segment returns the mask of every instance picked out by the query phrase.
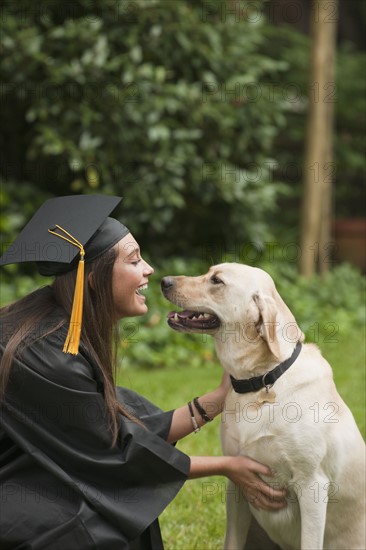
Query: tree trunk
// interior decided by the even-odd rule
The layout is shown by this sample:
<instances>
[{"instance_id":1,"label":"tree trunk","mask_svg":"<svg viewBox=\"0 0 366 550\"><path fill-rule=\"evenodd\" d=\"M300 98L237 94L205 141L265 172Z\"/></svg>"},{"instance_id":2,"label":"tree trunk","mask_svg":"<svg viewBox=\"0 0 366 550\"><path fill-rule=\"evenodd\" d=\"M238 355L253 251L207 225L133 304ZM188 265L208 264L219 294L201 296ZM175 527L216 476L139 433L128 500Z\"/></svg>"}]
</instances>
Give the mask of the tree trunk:
<instances>
[{"instance_id":1,"label":"tree trunk","mask_svg":"<svg viewBox=\"0 0 366 550\"><path fill-rule=\"evenodd\" d=\"M301 221L301 244L300 273L306 277L310 277L318 268L322 273L326 272L329 266L329 255L332 200L332 179L334 175L334 165L332 161L332 141L335 94L334 62L335 58L338 0L313 0L311 20L313 42L312 49L308 123L307 130L304 172L304 186Z\"/></svg>"}]
</instances>

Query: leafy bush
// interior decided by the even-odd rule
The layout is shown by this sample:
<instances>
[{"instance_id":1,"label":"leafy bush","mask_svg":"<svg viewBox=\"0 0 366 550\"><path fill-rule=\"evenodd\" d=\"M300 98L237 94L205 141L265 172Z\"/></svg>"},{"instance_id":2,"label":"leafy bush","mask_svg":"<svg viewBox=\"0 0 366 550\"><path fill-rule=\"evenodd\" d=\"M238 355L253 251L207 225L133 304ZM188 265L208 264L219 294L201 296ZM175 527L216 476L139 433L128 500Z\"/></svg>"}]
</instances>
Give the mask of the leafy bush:
<instances>
[{"instance_id":1,"label":"leafy bush","mask_svg":"<svg viewBox=\"0 0 366 550\"><path fill-rule=\"evenodd\" d=\"M277 289L294 314L301 328L306 335L306 339L318 343L338 343L355 329L365 325L366 321L365 314L365 278L353 267L347 264L342 264L336 267L324 276L315 275L310 279L306 279L298 275L295 265L283 263L265 263L261 266L271 274L276 283Z\"/></svg>"},{"instance_id":2,"label":"leafy bush","mask_svg":"<svg viewBox=\"0 0 366 550\"><path fill-rule=\"evenodd\" d=\"M269 233L267 214L274 209L281 187L272 181L271 149L274 138L285 123L282 100L277 94L270 98L257 92L269 79L276 79L286 65L259 51L264 40L263 22L252 23L250 18L238 17L228 8L224 18L219 11L208 12L209 2L193 0L167 2L163 0L136 0L122 3L111 0L83 0L73 3L56 0L33 6L26 0L4 0L2 7L3 53L0 69L4 84L2 88L3 174L7 180L32 183L37 191L56 194L99 192L124 195L123 214L125 223L132 226L142 242L148 240L156 255L185 253L187 241L192 255L198 236L202 242L230 236L233 231L252 240L261 240ZM154 247L155 236L170 236ZM250 12L253 2L241 2ZM226 220L217 224L211 220Z\"/></svg>"},{"instance_id":3,"label":"leafy bush","mask_svg":"<svg viewBox=\"0 0 366 550\"><path fill-rule=\"evenodd\" d=\"M22 184L13 180L5 180L0 176L0 224L1 240L0 255L5 251L8 246L14 239L32 216L37 209L50 195L45 192L35 192L34 186L29 183L22 182ZM1 272L0 277L6 277L5 273ZM17 272L16 266L14 266L13 273ZM30 267L30 272L34 271L34 268ZM29 270L29 265L24 271Z\"/></svg>"},{"instance_id":4,"label":"leafy bush","mask_svg":"<svg viewBox=\"0 0 366 550\"><path fill-rule=\"evenodd\" d=\"M250 17L251 10L264 7L267 2L184 0L134 0L126 3L107 0L68 2L57 0L32 5L28 0L2 0L3 54L0 64L2 82L0 112L2 135L1 191L11 198L3 203L1 226L6 225L4 239L9 242L18 228L20 196L23 215L49 195L96 192L124 195L123 219L158 258L169 254L198 255L202 245L234 238L260 243L274 235L297 238L307 106L310 51L310 38L289 26L273 26L262 18ZM329 91L329 99L336 99L335 155L335 206L338 216L364 216L364 119L358 114L365 111L365 53L344 42L338 50L336 83Z\"/></svg>"}]
</instances>

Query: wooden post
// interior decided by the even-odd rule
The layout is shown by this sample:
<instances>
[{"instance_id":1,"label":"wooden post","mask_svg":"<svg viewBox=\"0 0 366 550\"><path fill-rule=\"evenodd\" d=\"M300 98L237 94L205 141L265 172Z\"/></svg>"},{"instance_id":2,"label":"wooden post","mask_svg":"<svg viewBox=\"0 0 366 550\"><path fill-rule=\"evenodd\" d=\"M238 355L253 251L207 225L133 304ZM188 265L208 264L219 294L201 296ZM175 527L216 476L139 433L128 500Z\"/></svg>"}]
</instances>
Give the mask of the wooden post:
<instances>
[{"instance_id":1,"label":"wooden post","mask_svg":"<svg viewBox=\"0 0 366 550\"><path fill-rule=\"evenodd\" d=\"M326 129L327 133L326 144L326 152L324 160L324 174L321 211L319 238L319 273L326 274L329 270L334 250L331 240L333 212L333 191L334 181L336 174L336 164L333 157L333 146L335 103L337 99L336 94L336 77L335 73L337 28L338 12L338 0L333 0L330 5L333 6L331 21L327 28L328 39L327 64L326 69L329 93L326 103Z\"/></svg>"},{"instance_id":2,"label":"wooden post","mask_svg":"<svg viewBox=\"0 0 366 550\"><path fill-rule=\"evenodd\" d=\"M332 154L332 141L335 92L334 65L338 11L338 0L313 0L312 6L311 23L313 41L312 46L310 79L309 108L306 142L304 174L304 187L301 218L301 244L300 273L306 277L310 277L317 269L318 265L323 273L327 269L329 258L326 258L330 236L331 214L331 178L333 173Z\"/></svg>"}]
</instances>

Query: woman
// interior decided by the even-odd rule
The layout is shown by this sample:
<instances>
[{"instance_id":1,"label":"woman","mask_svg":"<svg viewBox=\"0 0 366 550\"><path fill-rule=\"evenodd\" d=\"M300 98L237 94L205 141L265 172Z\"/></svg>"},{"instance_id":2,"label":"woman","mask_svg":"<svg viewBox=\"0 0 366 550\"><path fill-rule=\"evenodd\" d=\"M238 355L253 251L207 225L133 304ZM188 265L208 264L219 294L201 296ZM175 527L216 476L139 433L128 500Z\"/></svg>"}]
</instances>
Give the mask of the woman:
<instances>
[{"instance_id":1,"label":"woman","mask_svg":"<svg viewBox=\"0 0 366 550\"><path fill-rule=\"evenodd\" d=\"M0 426L0 479L2 506L0 521L0 545L3 550L12 549L155 549L163 548L157 517L175 496L186 479L222 474L233 480L258 508L274 510L284 507L284 492L271 490L257 474L271 475L269 468L246 457L188 457L171 445L208 421L206 410L209 404L216 416L222 409L228 383L225 376L217 388L199 398L199 402L165 413L133 391L116 387L114 383L116 328L119 319L146 314L147 306L142 292L154 270L141 258L138 244L125 226L108 216L121 198L94 196L59 197L44 204L0 260L0 264L35 261L41 274L56 276L53 284L38 290L1 310L0 340L2 355L0 371L1 409Z\"/></svg>"}]
</instances>

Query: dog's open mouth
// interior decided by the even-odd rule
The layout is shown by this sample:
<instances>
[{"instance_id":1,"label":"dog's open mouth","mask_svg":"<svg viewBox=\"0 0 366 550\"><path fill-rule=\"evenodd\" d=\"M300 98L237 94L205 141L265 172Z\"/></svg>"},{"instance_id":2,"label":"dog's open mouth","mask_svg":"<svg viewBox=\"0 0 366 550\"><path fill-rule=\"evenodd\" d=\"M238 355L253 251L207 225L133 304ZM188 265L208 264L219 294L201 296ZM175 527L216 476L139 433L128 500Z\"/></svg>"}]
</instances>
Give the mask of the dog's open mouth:
<instances>
[{"instance_id":1,"label":"dog's open mouth","mask_svg":"<svg viewBox=\"0 0 366 550\"><path fill-rule=\"evenodd\" d=\"M168 323L170 327L176 330L184 331L189 330L198 332L216 329L220 326L220 319L215 315L208 313L186 310L183 311L179 312L172 311L168 315Z\"/></svg>"}]
</instances>

